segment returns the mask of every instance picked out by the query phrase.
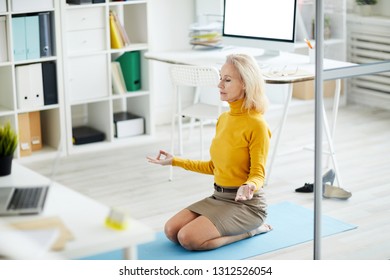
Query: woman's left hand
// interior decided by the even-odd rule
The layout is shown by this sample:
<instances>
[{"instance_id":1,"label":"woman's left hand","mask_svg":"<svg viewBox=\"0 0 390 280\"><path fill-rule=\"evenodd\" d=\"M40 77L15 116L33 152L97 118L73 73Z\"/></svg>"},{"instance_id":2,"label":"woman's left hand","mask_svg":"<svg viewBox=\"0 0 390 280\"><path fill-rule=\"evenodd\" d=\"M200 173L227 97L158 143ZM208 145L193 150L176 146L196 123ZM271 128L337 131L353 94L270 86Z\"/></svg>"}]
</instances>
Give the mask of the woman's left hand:
<instances>
[{"instance_id":1,"label":"woman's left hand","mask_svg":"<svg viewBox=\"0 0 390 280\"><path fill-rule=\"evenodd\" d=\"M236 198L235 196L235 201L243 201L252 199L255 190L255 186L250 184L246 184L241 186L240 186L237 191Z\"/></svg>"}]
</instances>

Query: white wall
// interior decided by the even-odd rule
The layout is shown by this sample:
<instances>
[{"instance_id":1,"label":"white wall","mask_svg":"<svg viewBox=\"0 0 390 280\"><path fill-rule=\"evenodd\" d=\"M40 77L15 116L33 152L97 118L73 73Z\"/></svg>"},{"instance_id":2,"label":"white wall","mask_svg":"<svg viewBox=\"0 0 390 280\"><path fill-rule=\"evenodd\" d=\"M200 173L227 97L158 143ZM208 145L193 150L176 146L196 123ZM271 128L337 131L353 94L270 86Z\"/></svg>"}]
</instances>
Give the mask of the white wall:
<instances>
[{"instance_id":1,"label":"white wall","mask_svg":"<svg viewBox=\"0 0 390 280\"><path fill-rule=\"evenodd\" d=\"M148 15L150 51L164 51L186 49L190 49L189 38L189 25L195 21L195 15L194 0L148 0L149 11ZM171 103L171 98L172 90L168 70L169 65L165 63L155 61L151 63L150 74L150 87L153 97L152 112L156 125L169 123L172 110Z\"/></svg>"}]
</instances>

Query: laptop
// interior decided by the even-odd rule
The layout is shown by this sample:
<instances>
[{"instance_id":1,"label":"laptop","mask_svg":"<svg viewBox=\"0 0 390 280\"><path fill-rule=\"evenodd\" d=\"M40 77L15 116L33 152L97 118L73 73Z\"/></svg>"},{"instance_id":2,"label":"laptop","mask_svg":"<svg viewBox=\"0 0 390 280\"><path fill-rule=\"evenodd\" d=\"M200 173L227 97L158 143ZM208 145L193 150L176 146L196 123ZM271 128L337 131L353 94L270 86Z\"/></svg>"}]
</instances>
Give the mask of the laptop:
<instances>
[{"instance_id":1,"label":"laptop","mask_svg":"<svg viewBox=\"0 0 390 280\"><path fill-rule=\"evenodd\" d=\"M49 182L44 185L18 186L0 187L0 216L5 216L34 214L38 214L43 211L50 186L52 185L61 153L61 149L59 148L55 157L51 173Z\"/></svg>"}]
</instances>

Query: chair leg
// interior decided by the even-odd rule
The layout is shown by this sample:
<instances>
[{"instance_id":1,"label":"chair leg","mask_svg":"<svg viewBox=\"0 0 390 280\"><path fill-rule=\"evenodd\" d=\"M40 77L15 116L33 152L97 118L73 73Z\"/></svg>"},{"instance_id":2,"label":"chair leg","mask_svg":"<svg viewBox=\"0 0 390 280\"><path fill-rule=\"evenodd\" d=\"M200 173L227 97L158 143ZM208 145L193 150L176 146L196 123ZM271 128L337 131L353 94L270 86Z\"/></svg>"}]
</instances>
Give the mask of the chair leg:
<instances>
[{"instance_id":1,"label":"chair leg","mask_svg":"<svg viewBox=\"0 0 390 280\"><path fill-rule=\"evenodd\" d=\"M182 116L178 116L178 135L179 141L178 139L179 143L179 155L183 155L183 131Z\"/></svg>"},{"instance_id":2,"label":"chair leg","mask_svg":"<svg viewBox=\"0 0 390 280\"><path fill-rule=\"evenodd\" d=\"M175 136L175 114L172 115L171 128L171 145L170 150L171 154L174 154L174 150ZM169 181L172 181L173 179L173 168L174 167L170 166L169 171Z\"/></svg>"},{"instance_id":3,"label":"chair leg","mask_svg":"<svg viewBox=\"0 0 390 280\"><path fill-rule=\"evenodd\" d=\"M200 154L202 161L204 158L204 148L203 137L204 133L203 128L203 120L200 120Z\"/></svg>"}]
</instances>

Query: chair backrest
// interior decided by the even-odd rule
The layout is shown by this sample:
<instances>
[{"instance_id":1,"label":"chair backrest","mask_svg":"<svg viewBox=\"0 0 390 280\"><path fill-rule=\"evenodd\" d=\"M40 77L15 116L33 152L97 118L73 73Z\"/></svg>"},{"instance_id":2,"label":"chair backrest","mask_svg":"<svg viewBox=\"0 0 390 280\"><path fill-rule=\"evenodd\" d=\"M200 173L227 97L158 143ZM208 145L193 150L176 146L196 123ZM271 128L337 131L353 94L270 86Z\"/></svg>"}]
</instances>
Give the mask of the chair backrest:
<instances>
[{"instance_id":1,"label":"chair backrest","mask_svg":"<svg viewBox=\"0 0 390 280\"><path fill-rule=\"evenodd\" d=\"M218 69L214 67L210 66L179 65L173 65L170 70L171 80L175 89L176 95L179 91L179 88L187 87L196 89L195 94L193 99L193 103L200 103L207 104L219 107L218 111L223 110L220 108L228 107L226 102L221 102L218 92L218 84L220 79L220 75ZM179 101L181 96L178 96Z\"/></svg>"},{"instance_id":2,"label":"chair backrest","mask_svg":"<svg viewBox=\"0 0 390 280\"><path fill-rule=\"evenodd\" d=\"M172 65L171 68L171 78L174 86L180 86L203 87L213 87L217 88L219 81L220 76L218 71L216 68L209 66L180 65Z\"/></svg>"}]
</instances>

